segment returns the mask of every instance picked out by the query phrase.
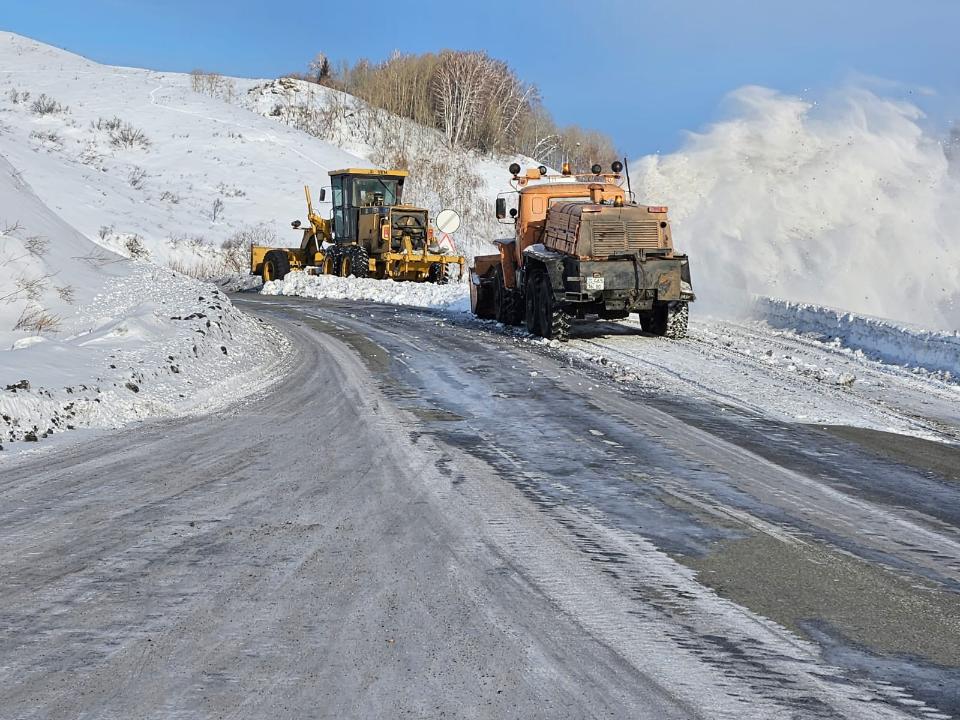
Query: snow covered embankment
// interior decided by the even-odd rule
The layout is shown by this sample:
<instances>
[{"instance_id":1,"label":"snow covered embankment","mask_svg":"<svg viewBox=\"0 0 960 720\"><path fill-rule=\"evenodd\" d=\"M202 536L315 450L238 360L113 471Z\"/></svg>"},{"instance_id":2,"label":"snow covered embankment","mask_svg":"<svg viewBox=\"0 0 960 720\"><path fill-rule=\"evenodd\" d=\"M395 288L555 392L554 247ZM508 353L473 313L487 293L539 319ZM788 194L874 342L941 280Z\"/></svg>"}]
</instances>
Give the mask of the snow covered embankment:
<instances>
[{"instance_id":1,"label":"snow covered embankment","mask_svg":"<svg viewBox=\"0 0 960 720\"><path fill-rule=\"evenodd\" d=\"M301 272L291 272L285 279L266 283L260 293L267 295L289 295L320 299L365 300L394 305L439 308L454 312L468 312L470 308L467 284L461 283L441 285L429 283L398 282L391 280L365 279L307 275Z\"/></svg>"},{"instance_id":2,"label":"snow covered embankment","mask_svg":"<svg viewBox=\"0 0 960 720\"><path fill-rule=\"evenodd\" d=\"M187 414L217 408L272 382L285 371L287 341L276 331L236 309L218 288L146 263L131 262L91 243L43 203L12 165L0 155L0 449L9 450L12 443L36 441L63 430L83 427L114 428L136 419Z\"/></svg>"},{"instance_id":3,"label":"snow covered embankment","mask_svg":"<svg viewBox=\"0 0 960 720\"><path fill-rule=\"evenodd\" d=\"M820 336L826 341L837 341L845 347L862 352L867 357L887 363L945 373L952 377L960 377L960 333L928 330L830 308L772 298L759 297L754 300L753 314L775 328L794 330L800 334L812 333Z\"/></svg>"}]
</instances>

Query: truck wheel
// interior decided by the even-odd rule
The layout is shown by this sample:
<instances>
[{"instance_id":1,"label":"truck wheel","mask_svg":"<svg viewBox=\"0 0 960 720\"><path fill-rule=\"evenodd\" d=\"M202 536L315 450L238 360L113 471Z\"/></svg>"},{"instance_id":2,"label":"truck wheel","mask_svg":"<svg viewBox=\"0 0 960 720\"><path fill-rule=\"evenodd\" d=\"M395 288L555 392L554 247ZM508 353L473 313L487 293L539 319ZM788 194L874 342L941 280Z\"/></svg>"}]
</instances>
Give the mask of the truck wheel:
<instances>
[{"instance_id":1,"label":"truck wheel","mask_svg":"<svg viewBox=\"0 0 960 720\"><path fill-rule=\"evenodd\" d=\"M664 336L673 339L682 339L686 337L688 328L689 316L689 310L688 303L684 302L674 302L669 305L666 328Z\"/></svg>"},{"instance_id":2,"label":"truck wheel","mask_svg":"<svg viewBox=\"0 0 960 720\"><path fill-rule=\"evenodd\" d=\"M265 283L274 280L282 280L290 271L290 264L288 256L285 252L278 250L270 250L264 257L261 270L262 279Z\"/></svg>"},{"instance_id":3,"label":"truck wheel","mask_svg":"<svg viewBox=\"0 0 960 720\"><path fill-rule=\"evenodd\" d=\"M652 311L649 315L641 315L641 325L645 331L655 335L675 339L681 339L686 336L688 323L688 304L684 302L656 302Z\"/></svg>"},{"instance_id":4,"label":"truck wheel","mask_svg":"<svg viewBox=\"0 0 960 720\"><path fill-rule=\"evenodd\" d=\"M536 335L541 335L539 319L538 302L538 277L539 273L532 273L525 284L523 296L524 306L524 323L529 333Z\"/></svg>"},{"instance_id":5,"label":"truck wheel","mask_svg":"<svg viewBox=\"0 0 960 720\"><path fill-rule=\"evenodd\" d=\"M429 269L428 276L428 281L440 285L445 285L449 283L449 266L444 263L432 263Z\"/></svg>"},{"instance_id":6,"label":"truck wheel","mask_svg":"<svg viewBox=\"0 0 960 720\"><path fill-rule=\"evenodd\" d=\"M549 339L555 339L561 342L567 342L569 338L569 317L562 306L556 303L548 276L540 272L538 279L537 292L540 315L540 324L543 336Z\"/></svg>"},{"instance_id":7,"label":"truck wheel","mask_svg":"<svg viewBox=\"0 0 960 720\"><path fill-rule=\"evenodd\" d=\"M505 287L501 267L496 267L492 280L494 297L494 312L496 320L501 323L509 325L519 325L523 323L524 308L519 306L518 300L521 296L514 290Z\"/></svg>"}]
</instances>

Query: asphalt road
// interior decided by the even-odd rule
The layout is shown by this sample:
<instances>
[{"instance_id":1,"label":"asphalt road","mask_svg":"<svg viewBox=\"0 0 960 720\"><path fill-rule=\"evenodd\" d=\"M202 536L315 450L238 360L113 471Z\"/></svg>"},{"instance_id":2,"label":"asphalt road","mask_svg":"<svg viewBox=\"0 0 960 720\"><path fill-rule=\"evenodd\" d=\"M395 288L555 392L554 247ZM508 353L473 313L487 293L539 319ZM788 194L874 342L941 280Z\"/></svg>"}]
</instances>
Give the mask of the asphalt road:
<instances>
[{"instance_id":1,"label":"asphalt road","mask_svg":"<svg viewBox=\"0 0 960 720\"><path fill-rule=\"evenodd\" d=\"M214 416L153 423L3 464L0 474L0 718L941 718L960 713L960 490L957 453L863 431L788 425L702 402L638 390L598 368L572 365L568 356L450 316L375 305L253 296L236 301L286 330L297 349L296 369L287 381Z\"/></svg>"}]
</instances>

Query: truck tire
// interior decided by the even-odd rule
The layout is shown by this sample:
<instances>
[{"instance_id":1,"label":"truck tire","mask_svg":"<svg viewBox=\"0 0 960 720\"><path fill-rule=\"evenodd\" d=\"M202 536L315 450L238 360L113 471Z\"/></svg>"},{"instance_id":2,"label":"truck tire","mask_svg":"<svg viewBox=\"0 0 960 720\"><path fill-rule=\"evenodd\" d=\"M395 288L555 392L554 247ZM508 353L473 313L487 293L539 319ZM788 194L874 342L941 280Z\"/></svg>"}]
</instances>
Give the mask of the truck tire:
<instances>
[{"instance_id":1,"label":"truck tire","mask_svg":"<svg viewBox=\"0 0 960 720\"><path fill-rule=\"evenodd\" d=\"M682 339L686 337L688 329L689 317L689 307L687 302L673 302L668 310L667 325L664 336L673 339Z\"/></svg>"},{"instance_id":2,"label":"truck tire","mask_svg":"<svg viewBox=\"0 0 960 720\"><path fill-rule=\"evenodd\" d=\"M261 269L261 275L264 282L275 280L282 280L290 271L290 263L286 252L279 250L270 250L264 257Z\"/></svg>"},{"instance_id":3,"label":"truck tire","mask_svg":"<svg viewBox=\"0 0 960 720\"><path fill-rule=\"evenodd\" d=\"M440 285L445 285L449 283L449 265L445 263L432 263L428 272L428 281Z\"/></svg>"},{"instance_id":4,"label":"truck tire","mask_svg":"<svg viewBox=\"0 0 960 720\"><path fill-rule=\"evenodd\" d=\"M541 336L550 339L555 339L561 342L567 342L569 338L570 320L564 308L559 304L555 300L548 276L544 273L538 273L538 279L537 294L540 318Z\"/></svg>"},{"instance_id":5,"label":"truck tire","mask_svg":"<svg viewBox=\"0 0 960 720\"><path fill-rule=\"evenodd\" d=\"M675 301L672 302L655 302L652 312L647 315L641 315L641 326L645 331L655 335L675 339L686 338L689 314L688 303Z\"/></svg>"},{"instance_id":6,"label":"truck tire","mask_svg":"<svg viewBox=\"0 0 960 720\"><path fill-rule=\"evenodd\" d=\"M497 321L503 324L516 326L522 324L524 316L523 308L520 302L521 296L516 290L505 287L501 267L496 267L492 281L494 296L494 314Z\"/></svg>"},{"instance_id":7,"label":"truck tire","mask_svg":"<svg viewBox=\"0 0 960 720\"><path fill-rule=\"evenodd\" d=\"M535 271L528 274L523 294L524 312L524 323L529 333L535 335L541 335L539 317L539 303L538 292L539 283L538 278L540 273Z\"/></svg>"}]
</instances>

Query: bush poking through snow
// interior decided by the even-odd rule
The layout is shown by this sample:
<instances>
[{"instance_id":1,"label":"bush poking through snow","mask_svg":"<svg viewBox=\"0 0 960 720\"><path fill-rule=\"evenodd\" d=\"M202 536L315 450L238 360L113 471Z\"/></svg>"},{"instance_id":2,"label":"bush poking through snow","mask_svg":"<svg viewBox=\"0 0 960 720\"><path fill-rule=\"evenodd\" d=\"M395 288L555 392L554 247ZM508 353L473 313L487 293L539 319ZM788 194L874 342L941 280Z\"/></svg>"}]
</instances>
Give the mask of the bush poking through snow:
<instances>
[{"instance_id":1,"label":"bush poking through snow","mask_svg":"<svg viewBox=\"0 0 960 720\"><path fill-rule=\"evenodd\" d=\"M100 118L96 121L91 123L92 128L99 131L113 132L120 129L123 123L119 117L107 118Z\"/></svg>"},{"instance_id":2,"label":"bush poking through snow","mask_svg":"<svg viewBox=\"0 0 960 720\"><path fill-rule=\"evenodd\" d=\"M63 142L59 135L53 131L42 131L36 130L30 133L30 138L35 140L43 144L48 144L56 146L58 148L62 147Z\"/></svg>"},{"instance_id":3,"label":"bush poking through snow","mask_svg":"<svg viewBox=\"0 0 960 720\"><path fill-rule=\"evenodd\" d=\"M19 91L15 88L12 88L8 93L8 97L12 104L17 105L29 102L30 96L31 95L29 91Z\"/></svg>"},{"instance_id":4,"label":"bush poking through snow","mask_svg":"<svg viewBox=\"0 0 960 720\"><path fill-rule=\"evenodd\" d=\"M66 112L70 109L66 108L54 99L44 94L42 94L35 99L31 105L31 109L35 114L40 115L56 114Z\"/></svg>"},{"instance_id":5,"label":"bush poking through snow","mask_svg":"<svg viewBox=\"0 0 960 720\"><path fill-rule=\"evenodd\" d=\"M252 245L271 246L276 246L278 242L277 235L271 227L262 223L257 225L244 227L239 230L221 244L221 248L224 252L224 261L227 271L234 273L246 273L249 268L249 253Z\"/></svg>"},{"instance_id":6,"label":"bush poking through snow","mask_svg":"<svg viewBox=\"0 0 960 720\"><path fill-rule=\"evenodd\" d=\"M31 236L26 238L23 242L25 249L32 255L36 257L41 257L46 254L49 247L49 240L41 236Z\"/></svg>"},{"instance_id":7,"label":"bush poking through snow","mask_svg":"<svg viewBox=\"0 0 960 720\"><path fill-rule=\"evenodd\" d=\"M50 313L38 304L30 303L23 311L13 329L16 331L24 331L31 332L38 336L45 332L55 332L59 327L61 320L59 317Z\"/></svg>"},{"instance_id":8,"label":"bush poking through snow","mask_svg":"<svg viewBox=\"0 0 960 720\"><path fill-rule=\"evenodd\" d=\"M61 300L72 305L75 299L75 288L71 285L66 285L61 287L56 287L57 294Z\"/></svg>"},{"instance_id":9,"label":"bush poking through snow","mask_svg":"<svg viewBox=\"0 0 960 720\"><path fill-rule=\"evenodd\" d=\"M211 213L212 221L216 222L218 218L222 213L224 209L224 204L222 199L218 197L214 202L211 209Z\"/></svg>"},{"instance_id":10,"label":"bush poking through snow","mask_svg":"<svg viewBox=\"0 0 960 720\"><path fill-rule=\"evenodd\" d=\"M124 122L118 127L109 131L109 139L112 146L119 149L133 149L137 148L146 149L150 148L151 142L142 131L136 128L130 123Z\"/></svg>"},{"instance_id":11,"label":"bush poking through snow","mask_svg":"<svg viewBox=\"0 0 960 720\"><path fill-rule=\"evenodd\" d=\"M217 73L207 72L200 69L196 69L190 72L191 82L191 88L196 92L218 98L228 102L232 101L236 94L236 86L234 81Z\"/></svg>"},{"instance_id":12,"label":"bush poking through snow","mask_svg":"<svg viewBox=\"0 0 960 720\"><path fill-rule=\"evenodd\" d=\"M168 202L172 204L178 204L180 201L180 197L175 193L168 190L164 190L160 196L160 200L164 202Z\"/></svg>"},{"instance_id":13,"label":"bush poking through snow","mask_svg":"<svg viewBox=\"0 0 960 720\"><path fill-rule=\"evenodd\" d=\"M149 259L150 255L148 248L144 244L140 235L133 234L124 241L124 247L131 259L138 260L144 260Z\"/></svg>"},{"instance_id":14,"label":"bush poking through snow","mask_svg":"<svg viewBox=\"0 0 960 720\"><path fill-rule=\"evenodd\" d=\"M142 168L136 166L129 172L128 179L129 183L133 188L138 190L143 189L146 177L147 177L146 171Z\"/></svg>"}]
</instances>

